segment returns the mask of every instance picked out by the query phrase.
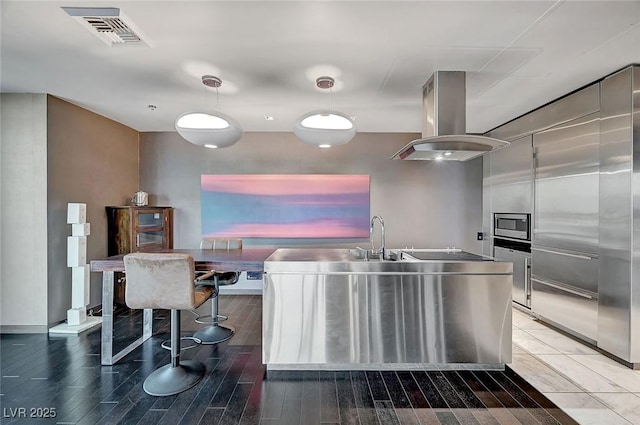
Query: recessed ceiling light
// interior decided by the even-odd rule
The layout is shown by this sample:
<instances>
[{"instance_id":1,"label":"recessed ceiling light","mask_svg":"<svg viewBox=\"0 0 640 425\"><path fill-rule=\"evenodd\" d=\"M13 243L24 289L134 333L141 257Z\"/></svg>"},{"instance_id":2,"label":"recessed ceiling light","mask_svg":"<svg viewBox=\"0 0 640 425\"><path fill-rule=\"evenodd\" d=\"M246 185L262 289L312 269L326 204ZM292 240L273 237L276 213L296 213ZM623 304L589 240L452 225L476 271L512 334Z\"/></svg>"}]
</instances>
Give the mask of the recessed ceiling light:
<instances>
[{"instance_id":1,"label":"recessed ceiling light","mask_svg":"<svg viewBox=\"0 0 640 425\"><path fill-rule=\"evenodd\" d=\"M323 144L319 145L319 148L331 148L331 145L327 144Z\"/></svg>"}]
</instances>

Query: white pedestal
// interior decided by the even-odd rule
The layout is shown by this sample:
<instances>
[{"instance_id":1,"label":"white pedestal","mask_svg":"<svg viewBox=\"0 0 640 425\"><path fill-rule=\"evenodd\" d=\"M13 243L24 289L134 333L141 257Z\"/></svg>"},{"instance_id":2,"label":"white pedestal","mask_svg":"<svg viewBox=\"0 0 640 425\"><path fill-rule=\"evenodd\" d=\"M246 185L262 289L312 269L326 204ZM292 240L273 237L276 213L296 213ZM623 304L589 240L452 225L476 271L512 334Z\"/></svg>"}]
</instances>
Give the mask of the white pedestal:
<instances>
[{"instance_id":1,"label":"white pedestal","mask_svg":"<svg viewBox=\"0 0 640 425\"><path fill-rule=\"evenodd\" d=\"M49 329L49 334L72 334L76 335L89 329L98 326L102 324L102 318L98 317L88 316L84 322L78 325L69 325L65 323L56 326Z\"/></svg>"}]
</instances>

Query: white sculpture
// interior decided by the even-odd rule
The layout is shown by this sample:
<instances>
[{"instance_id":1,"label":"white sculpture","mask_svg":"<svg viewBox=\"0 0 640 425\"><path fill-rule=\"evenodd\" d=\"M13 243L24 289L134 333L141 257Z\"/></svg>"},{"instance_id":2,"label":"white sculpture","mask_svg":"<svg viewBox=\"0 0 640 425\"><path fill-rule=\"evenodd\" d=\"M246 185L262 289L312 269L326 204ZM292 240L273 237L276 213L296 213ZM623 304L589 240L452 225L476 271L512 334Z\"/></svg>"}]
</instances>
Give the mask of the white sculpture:
<instances>
[{"instance_id":1,"label":"white sculpture","mask_svg":"<svg viewBox=\"0 0 640 425\"><path fill-rule=\"evenodd\" d=\"M87 317L86 308L90 301L90 270L87 261L87 237L90 233L90 224L86 222L86 203L69 203L67 210L67 223L72 225L72 236L67 237L67 266L72 268L72 294L71 307L67 312L67 323L50 328L49 333L73 333L77 334L101 323L101 318L95 317Z\"/></svg>"}]
</instances>

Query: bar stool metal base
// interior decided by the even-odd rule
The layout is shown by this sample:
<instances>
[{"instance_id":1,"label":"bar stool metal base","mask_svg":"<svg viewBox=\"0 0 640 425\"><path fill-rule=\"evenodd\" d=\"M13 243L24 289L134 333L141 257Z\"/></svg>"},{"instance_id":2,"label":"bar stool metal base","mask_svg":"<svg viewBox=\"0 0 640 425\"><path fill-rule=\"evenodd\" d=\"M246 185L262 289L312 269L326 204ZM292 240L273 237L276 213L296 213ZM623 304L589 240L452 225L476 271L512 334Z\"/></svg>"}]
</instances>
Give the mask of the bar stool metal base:
<instances>
[{"instance_id":1,"label":"bar stool metal base","mask_svg":"<svg viewBox=\"0 0 640 425\"><path fill-rule=\"evenodd\" d=\"M162 367L156 370L145 379L143 386L144 391L148 394L154 396L168 396L180 393L196 385L203 378L206 369L203 363L189 360L190 361L183 361L176 367L169 364Z\"/></svg>"},{"instance_id":2,"label":"bar stool metal base","mask_svg":"<svg viewBox=\"0 0 640 425\"><path fill-rule=\"evenodd\" d=\"M222 315L219 314L215 317L211 315L198 315L196 311L193 313L197 315L196 316L195 322L201 324L219 324L220 322L228 320L228 316Z\"/></svg>"},{"instance_id":3,"label":"bar stool metal base","mask_svg":"<svg viewBox=\"0 0 640 425\"><path fill-rule=\"evenodd\" d=\"M199 339L203 345L211 345L220 343L229 340L234 334L234 330L230 328L224 326L214 325L199 330L194 333L192 337Z\"/></svg>"}]
</instances>

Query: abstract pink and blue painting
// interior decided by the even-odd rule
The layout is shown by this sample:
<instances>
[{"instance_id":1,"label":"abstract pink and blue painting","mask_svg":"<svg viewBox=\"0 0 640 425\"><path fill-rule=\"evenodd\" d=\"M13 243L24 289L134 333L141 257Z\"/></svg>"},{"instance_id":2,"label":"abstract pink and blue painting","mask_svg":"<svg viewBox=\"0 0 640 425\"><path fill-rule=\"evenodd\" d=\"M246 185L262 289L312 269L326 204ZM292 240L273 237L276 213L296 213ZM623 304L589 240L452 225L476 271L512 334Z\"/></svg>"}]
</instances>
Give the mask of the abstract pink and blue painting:
<instances>
[{"instance_id":1,"label":"abstract pink and blue painting","mask_svg":"<svg viewBox=\"0 0 640 425\"><path fill-rule=\"evenodd\" d=\"M202 237L266 238L369 238L370 192L369 175L285 174L240 174L236 175L201 175Z\"/></svg>"}]
</instances>

